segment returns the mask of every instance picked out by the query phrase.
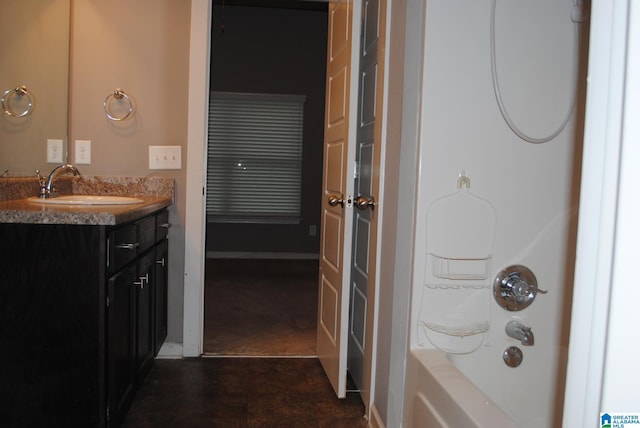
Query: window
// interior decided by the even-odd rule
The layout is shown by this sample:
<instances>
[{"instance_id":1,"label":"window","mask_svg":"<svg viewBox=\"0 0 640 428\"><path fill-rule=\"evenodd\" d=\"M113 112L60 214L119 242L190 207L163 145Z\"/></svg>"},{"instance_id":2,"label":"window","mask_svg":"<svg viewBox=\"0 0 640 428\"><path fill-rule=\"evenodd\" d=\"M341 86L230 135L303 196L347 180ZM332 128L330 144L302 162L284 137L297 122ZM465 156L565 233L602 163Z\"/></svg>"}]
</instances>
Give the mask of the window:
<instances>
[{"instance_id":1,"label":"window","mask_svg":"<svg viewBox=\"0 0 640 428\"><path fill-rule=\"evenodd\" d=\"M302 151L304 96L291 95L214 92L210 96L208 157L207 162L207 199L206 203L208 219L212 221L229 222L300 222Z\"/></svg>"}]
</instances>

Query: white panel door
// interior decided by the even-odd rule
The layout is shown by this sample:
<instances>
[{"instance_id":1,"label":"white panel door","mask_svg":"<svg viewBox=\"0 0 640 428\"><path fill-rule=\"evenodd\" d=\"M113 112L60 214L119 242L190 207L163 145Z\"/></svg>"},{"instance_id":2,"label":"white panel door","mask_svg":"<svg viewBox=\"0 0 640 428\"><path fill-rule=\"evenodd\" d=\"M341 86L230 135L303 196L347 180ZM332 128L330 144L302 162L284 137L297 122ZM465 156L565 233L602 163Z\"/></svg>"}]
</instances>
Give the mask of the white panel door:
<instances>
[{"instance_id":1,"label":"white panel door","mask_svg":"<svg viewBox=\"0 0 640 428\"><path fill-rule=\"evenodd\" d=\"M376 266L380 192L380 171L382 142L382 111L383 105L384 41L386 0L364 0L362 6L362 26L359 65L359 93L356 146L356 168L353 231L353 251L351 264L349 341L348 350L348 369L361 394L363 401L368 408L371 387L373 330L376 283Z\"/></svg>"},{"instance_id":2,"label":"white panel door","mask_svg":"<svg viewBox=\"0 0 640 428\"><path fill-rule=\"evenodd\" d=\"M338 397L342 398L346 396L347 344L347 328L345 328L348 319L349 287L344 275L348 275L348 263L350 259L351 247L352 212L348 195L352 190L352 180L346 179L353 170L349 157L350 94L353 8L351 1L329 3L329 19L324 143L322 211L319 274L317 338L317 353L325 371Z\"/></svg>"}]
</instances>

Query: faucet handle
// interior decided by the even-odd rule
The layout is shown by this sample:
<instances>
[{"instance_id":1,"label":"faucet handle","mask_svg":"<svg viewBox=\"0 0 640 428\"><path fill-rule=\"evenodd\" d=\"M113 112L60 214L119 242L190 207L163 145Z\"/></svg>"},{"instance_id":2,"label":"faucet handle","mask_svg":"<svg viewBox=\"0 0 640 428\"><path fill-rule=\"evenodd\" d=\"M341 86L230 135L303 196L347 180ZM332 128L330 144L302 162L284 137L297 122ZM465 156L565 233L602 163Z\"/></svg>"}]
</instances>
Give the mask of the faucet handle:
<instances>
[{"instance_id":1,"label":"faucet handle","mask_svg":"<svg viewBox=\"0 0 640 428\"><path fill-rule=\"evenodd\" d=\"M522 279L519 272L512 272L508 274L506 280L506 285L511 287L516 297L523 297L525 298L534 292L537 293L545 294L549 291L539 289L536 282L528 283L526 280Z\"/></svg>"},{"instance_id":2,"label":"faucet handle","mask_svg":"<svg viewBox=\"0 0 640 428\"><path fill-rule=\"evenodd\" d=\"M527 267L520 265L514 265L506 268L499 272L494 281L493 290L495 299L500 306L509 311L519 311L529 306L533 301L538 293L546 295L547 291L539 289L537 285L537 281L533 273Z\"/></svg>"},{"instance_id":3,"label":"faucet handle","mask_svg":"<svg viewBox=\"0 0 640 428\"><path fill-rule=\"evenodd\" d=\"M46 177L42 176L39 169L36 169L35 174L39 184L39 197L44 198L46 194Z\"/></svg>"}]
</instances>

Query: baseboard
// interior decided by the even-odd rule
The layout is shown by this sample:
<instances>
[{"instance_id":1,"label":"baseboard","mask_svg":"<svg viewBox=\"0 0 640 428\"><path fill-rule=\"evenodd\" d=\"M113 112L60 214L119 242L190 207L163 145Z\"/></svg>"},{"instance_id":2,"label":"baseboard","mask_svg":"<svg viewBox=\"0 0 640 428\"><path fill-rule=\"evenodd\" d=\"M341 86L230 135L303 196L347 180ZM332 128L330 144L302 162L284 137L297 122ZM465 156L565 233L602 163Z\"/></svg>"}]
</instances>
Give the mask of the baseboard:
<instances>
[{"instance_id":1,"label":"baseboard","mask_svg":"<svg viewBox=\"0 0 640 428\"><path fill-rule=\"evenodd\" d=\"M280 252L239 252L217 251L206 251L206 257L212 259L280 259L303 260L319 260L319 254L315 253Z\"/></svg>"},{"instance_id":2,"label":"baseboard","mask_svg":"<svg viewBox=\"0 0 640 428\"><path fill-rule=\"evenodd\" d=\"M183 343L164 342L158 354L157 358L162 359L179 359L183 357Z\"/></svg>"},{"instance_id":3,"label":"baseboard","mask_svg":"<svg viewBox=\"0 0 640 428\"><path fill-rule=\"evenodd\" d=\"M368 426L370 428L385 428L385 425L380 416L375 405L372 405L370 413L370 418Z\"/></svg>"}]
</instances>

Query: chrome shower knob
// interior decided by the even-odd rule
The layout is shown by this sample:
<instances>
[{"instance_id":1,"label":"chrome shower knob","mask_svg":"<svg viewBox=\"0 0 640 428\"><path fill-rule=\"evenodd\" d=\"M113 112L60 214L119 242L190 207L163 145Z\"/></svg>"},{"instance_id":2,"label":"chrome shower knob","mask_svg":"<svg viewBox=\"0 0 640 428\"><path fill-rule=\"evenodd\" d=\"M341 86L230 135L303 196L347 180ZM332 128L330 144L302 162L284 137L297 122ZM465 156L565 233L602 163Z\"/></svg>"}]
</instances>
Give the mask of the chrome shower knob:
<instances>
[{"instance_id":1,"label":"chrome shower knob","mask_svg":"<svg viewBox=\"0 0 640 428\"><path fill-rule=\"evenodd\" d=\"M537 281L534 274L527 267L520 265L514 265L506 268L499 272L494 281L493 289L496 302L502 307L509 311L519 311L529 306L533 301L538 293L543 294L548 292L537 288Z\"/></svg>"}]
</instances>

